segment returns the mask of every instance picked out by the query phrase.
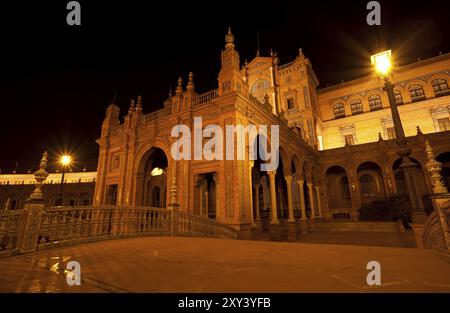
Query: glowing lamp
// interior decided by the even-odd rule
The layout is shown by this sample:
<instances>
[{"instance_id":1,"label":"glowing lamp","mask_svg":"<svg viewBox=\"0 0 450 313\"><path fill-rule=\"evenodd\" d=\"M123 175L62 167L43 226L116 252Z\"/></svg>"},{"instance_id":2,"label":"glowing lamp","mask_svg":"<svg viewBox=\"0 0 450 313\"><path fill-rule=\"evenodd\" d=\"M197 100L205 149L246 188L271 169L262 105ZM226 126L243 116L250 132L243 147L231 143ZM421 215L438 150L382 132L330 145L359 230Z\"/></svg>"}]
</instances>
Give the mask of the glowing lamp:
<instances>
[{"instance_id":1,"label":"glowing lamp","mask_svg":"<svg viewBox=\"0 0 450 313\"><path fill-rule=\"evenodd\" d=\"M61 155L60 161L61 165L65 166L69 166L71 164L71 160L72 161L70 156L68 155L63 155L62 157Z\"/></svg>"},{"instance_id":2,"label":"glowing lamp","mask_svg":"<svg viewBox=\"0 0 450 313\"><path fill-rule=\"evenodd\" d=\"M371 56L371 62L375 67L376 71L382 76L388 76L391 70L392 65L391 64L391 50L387 50Z\"/></svg>"}]
</instances>

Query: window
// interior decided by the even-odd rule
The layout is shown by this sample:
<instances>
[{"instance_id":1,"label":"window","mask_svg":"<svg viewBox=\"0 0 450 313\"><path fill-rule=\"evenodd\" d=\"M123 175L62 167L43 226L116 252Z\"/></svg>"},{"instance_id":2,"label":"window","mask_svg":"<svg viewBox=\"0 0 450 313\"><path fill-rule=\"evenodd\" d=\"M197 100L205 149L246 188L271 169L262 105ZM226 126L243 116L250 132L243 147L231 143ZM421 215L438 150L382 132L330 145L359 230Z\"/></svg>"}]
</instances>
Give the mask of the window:
<instances>
[{"instance_id":1,"label":"window","mask_svg":"<svg viewBox=\"0 0 450 313\"><path fill-rule=\"evenodd\" d=\"M374 196L373 180L372 176L365 174L367 175L362 175L360 178L360 186L361 192L363 197L367 197Z\"/></svg>"},{"instance_id":2,"label":"window","mask_svg":"<svg viewBox=\"0 0 450 313\"><path fill-rule=\"evenodd\" d=\"M432 81L432 85L435 96L438 97L448 95L450 95L450 91L447 84L446 80L438 78Z\"/></svg>"},{"instance_id":3,"label":"window","mask_svg":"<svg viewBox=\"0 0 450 313\"><path fill-rule=\"evenodd\" d=\"M347 145L354 145L354 137L351 133L350 135L345 135L344 137L346 146Z\"/></svg>"},{"instance_id":4,"label":"window","mask_svg":"<svg viewBox=\"0 0 450 313\"><path fill-rule=\"evenodd\" d=\"M415 102L420 101L426 99L426 97L423 89L422 86L416 84L409 87L409 91L412 103L413 102Z\"/></svg>"},{"instance_id":5,"label":"window","mask_svg":"<svg viewBox=\"0 0 450 313\"><path fill-rule=\"evenodd\" d=\"M389 140L394 139L396 138L395 133L395 128L393 127L389 127L386 129L387 135Z\"/></svg>"},{"instance_id":6,"label":"window","mask_svg":"<svg viewBox=\"0 0 450 313\"><path fill-rule=\"evenodd\" d=\"M294 99L292 98L288 98L287 101L287 106L288 110L293 109L294 109Z\"/></svg>"},{"instance_id":7,"label":"window","mask_svg":"<svg viewBox=\"0 0 450 313\"><path fill-rule=\"evenodd\" d=\"M369 106L371 111L374 111L382 109L382 102L380 96L376 95L371 95L368 100L369 102Z\"/></svg>"},{"instance_id":8,"label":"window","mask_svg":"<svg viewBox=\"0 0 450 313\"><path fill-rule=\"evenodd\" d=\"M439 130L442 131L449 131L450 129L450 120L447 116L447 118L438 118L437 121L439 126Z\"/></svg>"},{"instance_id":9,"label":"window","mask_svg":"<svg viewBox=\"0 0 450 313\"><path fill-rule=\"evenodd\" d=\"M399 90L394 90L394 94L395 100L396 105L402 105L404 103L403 100L402 96Z\"/></svg>"},{"instance_id":10,"label":"window","mask_svg":"<svg viewBox=\"0 0 450 313\"><path fill-rule=\"evenodd\" d=\"M351 108L352 115L354 115L358 114L363 113L363 109L361 100L357 99L353 99L350 104Z\"/></svg>"},{"instance_id":11,"label":"window","mask_svg":"<svg viewBox=\"0 0 450 313\"><path fill-rule=\"evenodd\" d=\"M343 104L342 103L338 103L334 105L334 117L336 118L340 118L345 117L345 109Z\"/></svg>"}]
</instances>

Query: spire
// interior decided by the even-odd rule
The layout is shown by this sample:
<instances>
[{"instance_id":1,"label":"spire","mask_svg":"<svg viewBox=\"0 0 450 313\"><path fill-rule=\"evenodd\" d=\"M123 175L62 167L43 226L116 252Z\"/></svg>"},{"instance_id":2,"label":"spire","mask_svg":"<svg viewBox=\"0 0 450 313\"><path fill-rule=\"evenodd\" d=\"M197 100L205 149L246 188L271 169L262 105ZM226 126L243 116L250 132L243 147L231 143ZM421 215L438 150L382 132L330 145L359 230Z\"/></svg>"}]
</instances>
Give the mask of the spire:
<instances>
[{"instance_id":1,"label":"spire","mask_svg":"<svg viewBox=\"0 0 450 313\"><path fill-rule=\"evenodd\" d=\"M183 93L182 80L182 79L180 76L178 79L178 84L176 90L176 94L178 95Z\"/></svg>"},{"instance_id":2,"label":"spire","mask_svg":"<svg viewBox=\"0 0 450 313\"><path fill-rule=\"evenodd\" d=\"M142 97L140 94L137 99L136 111L138 112L142 112Z\"/></svg>"},{"instance_id":3,"label":"spire","mask_svg":"<svg viewBox=\"0 0 450 313\"><path fill-rule=\"evenodd\" d=\"M171 98L173 95L172 89L172 85L170 85L169 90L168 98Z\"/></svg>"},{"instance_id":4,"label":"spire","mask_svg":"<svg viewBox=\"0 0 450 313\"><path fill-rule=\"evenodd\" d=\"M116 104L117 99L115 98L117 98L116 89L114 89L113 99L112 100L112 104Z\"/></svg>"},{"instance_id":5,"label":"spire","mask_svg":"<svg viewBox=\"0 0 450 313\"><path fill-rule=\"evenodd\" d=\"M259 37L259 33L257 30L257 50L256 57L259 57L260 55L260 44Z\"/></svg>"},{"instance_id":6,"label":"spire","mask_svg":"<svg viewBox=\"0 0 450 313\"><path fill-rule=\"evenodd\" d=\"M189 74L189 78L187 86L187 90L194 91L195 88L193 78L193 74L191 71Z\"/></svg>"},{"instance_id":7,"label":"spire","mask_svg":"<svg viewBox=\"0 0 450 313\"><path fill-rule=\"evenodd\" d=\"M130 114L134 112L135 110L135 101L136 100L132 99L131 98L130 105L128 113Z\"/></svg>"},{"instance_id":8,"label":"spire","mask_svg":"<svg viewBox=\"0 0 450 313\"><path fill-rule=\"evenodd\" d=\"M231 32L231 28L229 26L228 28L228 32L225 37L225 41L226 43L225 47L228 48L234 48L234 36Z\"/></svg>"}]
</instances>

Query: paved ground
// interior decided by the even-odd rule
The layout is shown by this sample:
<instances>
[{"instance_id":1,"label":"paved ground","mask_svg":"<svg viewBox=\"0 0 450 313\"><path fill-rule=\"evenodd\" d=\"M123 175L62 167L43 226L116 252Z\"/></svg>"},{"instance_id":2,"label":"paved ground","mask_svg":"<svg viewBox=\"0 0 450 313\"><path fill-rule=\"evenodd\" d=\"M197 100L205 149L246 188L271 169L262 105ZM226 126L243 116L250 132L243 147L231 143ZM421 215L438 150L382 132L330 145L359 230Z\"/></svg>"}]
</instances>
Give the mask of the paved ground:
<instances>
[{"instance_id":1,"label":"paved ground","mask_svg":"<svg viewBox=\"0 0 450 313\"><path fill-rule=\"evenodd\" d=\"M0 292L450 292L450 259L432 250L384 247L250 241L221 240L201 238L148 237L108 241L43 251L37 253L0 259ZM62 270L71 259L81 263L82 286L69 287ZM373 260L381 263L381 287L371 287L366 285L367 263Z\"/></svg>"},{"instance_id":2,"label":"paved ground","mask_svg":"<svg viewBox=\"0 0 450 313\"><path fill-rule=\"evenodd\" d=\"M416 246L415 240L413 232L410 230L404 233L398 232L381 232L345 231L336 231L332 232L328 231L312 232L306 236L302 236L299 240L299 242L306 243L318 243L333 244L356 245L372 246L391 247L415 248Z\"/></svg>"}]
</instances>

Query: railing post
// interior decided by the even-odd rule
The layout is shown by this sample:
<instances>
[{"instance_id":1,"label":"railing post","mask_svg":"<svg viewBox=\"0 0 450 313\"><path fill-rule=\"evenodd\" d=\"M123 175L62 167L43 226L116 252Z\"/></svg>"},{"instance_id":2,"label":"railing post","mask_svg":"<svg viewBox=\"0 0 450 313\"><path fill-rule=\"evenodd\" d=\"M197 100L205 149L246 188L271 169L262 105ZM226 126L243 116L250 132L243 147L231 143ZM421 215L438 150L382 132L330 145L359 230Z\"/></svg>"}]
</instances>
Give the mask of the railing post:
<instances>
[{"instance_id":1,"label":"railing post","mask_svg":"<svg viewBox=\"0 0 450 313\"><path fill-rule=\"evenodd\" d=\"M39 168L34 174L36 181L36 187L25 205L24 209L25 213L22 224L20 228L16 247L20 253L31 252L37 250L40 231L41 224L45 206L45 202L41 188L42 183L49 175L46 170L47 164L47 152L45 152L41 160Z\"/></svg>"}]
</instances>

